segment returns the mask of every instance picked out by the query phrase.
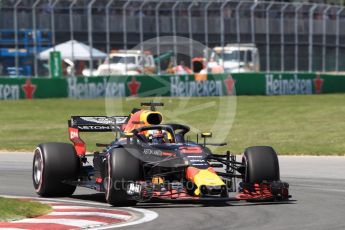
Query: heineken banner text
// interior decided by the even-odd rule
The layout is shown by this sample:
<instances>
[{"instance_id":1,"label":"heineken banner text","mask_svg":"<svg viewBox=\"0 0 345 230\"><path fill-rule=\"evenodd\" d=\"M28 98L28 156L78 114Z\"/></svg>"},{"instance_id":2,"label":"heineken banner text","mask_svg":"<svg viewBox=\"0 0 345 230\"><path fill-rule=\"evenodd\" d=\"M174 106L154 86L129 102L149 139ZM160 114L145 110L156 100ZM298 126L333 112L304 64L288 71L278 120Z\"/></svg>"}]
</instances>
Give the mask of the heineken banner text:
<instances>
[{"instance_id":1,"label":"heineken banner text","mask_svg":"<svg viewBox=\"0 0 345 230\"><path fill-rule=\"evenodd\" d=\"M122 97L131 96L145 97L152 96L170 96L174 97L195 96L216 96L239 95L282 95L305 94L338 93L345 93L345 76L304 73L235 73L233 74L225 74L211 75L201 78L195 75L165 75L161 76L151 75L120 76L116 77L95 77L55 78L51 79L45 78L0 78L0 99L6 100L13 99L52 98L61 98L65 97L74 98Z\"/></svg>"}]
</instances>

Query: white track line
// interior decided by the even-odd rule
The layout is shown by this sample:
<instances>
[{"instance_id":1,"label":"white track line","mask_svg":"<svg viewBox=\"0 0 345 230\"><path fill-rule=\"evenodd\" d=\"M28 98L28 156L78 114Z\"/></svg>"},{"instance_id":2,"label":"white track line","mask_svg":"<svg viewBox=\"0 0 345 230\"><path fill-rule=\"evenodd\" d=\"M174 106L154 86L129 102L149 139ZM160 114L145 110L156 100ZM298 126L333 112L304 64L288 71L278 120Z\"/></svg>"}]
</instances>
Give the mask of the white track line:
<instances>
[{"instance_id":1,"label":"white track line","mask_svg":"<svg viewBox=\"0 0 345 230\"><path fill-rule=\"evenodd\" d=\"M124 220L128 220L132 218L131 216L122 215L118 214L105 213L99 212L52 212L47 215L49 216L63 216L67 215L78 216L91 216L104 217L118 219Z\"/></svg>"},{"instance_id":2,"label":"white track line","mask_svg":"<svg viewBox=\"0 0 345 230\"><path fill-rule=\"evenodd\" d=\"M39 224L56 224L72 226L81 228L86 227L99 226L107 224L103 222L101 222L93 221L81 219L47 219L33 218L31 219L25 219L17 221L11 222L12 223Z\"/></svg>"},{"instance_id":3,"label":"white track line","mask_svg":"<svg viewBox=\"0 0 345 230\"><path fill-rule=\"evenodd\" d=\"M94 207L84 206L72 206L64 205L54 206L54 205L53 203L52 207L54 210L65 209L77 209L82 210L95 209Z\"/></svg>"}]
</instances>

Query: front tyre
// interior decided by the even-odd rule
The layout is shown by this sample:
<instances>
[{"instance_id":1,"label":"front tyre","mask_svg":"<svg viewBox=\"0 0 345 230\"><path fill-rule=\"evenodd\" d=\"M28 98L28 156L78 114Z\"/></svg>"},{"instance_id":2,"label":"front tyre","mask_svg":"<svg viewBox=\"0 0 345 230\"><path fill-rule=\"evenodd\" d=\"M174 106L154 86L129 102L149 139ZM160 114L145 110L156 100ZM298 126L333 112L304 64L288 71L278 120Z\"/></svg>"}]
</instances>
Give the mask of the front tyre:
<instances>
[{"instance_id":1,"label":"front tyre","mask_svg":"<svg viewBox=\"0 0 345 230\"><path fill-rule=\"evenodd\" d=\"M245 150L242 161L245 165L245 169L244 180L245 183L260 183L264 181L279 181L280 177L279 164L277 155L275 151L272 147L268 146L253 146L255 147L250 147Z\"/></svg>"},{"instance_id":2,"label":"front tyre","mask_svg":"<svg viewBox=\"0 0 345 230\"><path fill-rule=\"evenodd\" d=\"M106 200L108 203L114 206L131 206L136 205L137 201L132 199L127 193L127 187L131 182L135 182L140 180L140 162L138 158L134 156L123 148L115 148L109 155L107 163L107 168L106 177L104 180L104 184Z\"/></svg>"},{"instance_id":3,"label":"front tyre","mask_svg":"<svg viewBox=\"0 0 345 230\"><path fill-rule=\"evenodd\" d=\"M44 197L69 196L73 194L76 188L76 186L64 183L65 180L69 180L74 181L77 179L80 163L78 156L77 156L74 148L71 144L63 143L55 143L47 143L41 144L36 148L34 152L33 165L32 175L33 183L35 190L37 194Z\"/></svg>"}]
</instances>

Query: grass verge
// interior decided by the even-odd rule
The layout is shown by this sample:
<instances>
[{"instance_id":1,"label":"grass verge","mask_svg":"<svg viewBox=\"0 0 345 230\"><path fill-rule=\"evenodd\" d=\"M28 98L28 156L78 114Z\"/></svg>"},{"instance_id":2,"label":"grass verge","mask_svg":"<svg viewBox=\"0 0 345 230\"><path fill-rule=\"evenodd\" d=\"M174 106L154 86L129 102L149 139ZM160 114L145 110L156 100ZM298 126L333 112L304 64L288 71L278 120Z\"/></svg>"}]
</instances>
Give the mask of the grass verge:
<instances>
[{"instance_id":1,"label":"grass verge","mask_svg":"<svg viewBox=\"0 0 345 230\"><path fill-rule=\"evenodd\" d=\"M345 123L345 94L332 94L328 95L265 96L240 96L236 97L237 105L236 114L230 133L213 131L224 136L229 145L217 150L222 151L229 149L234 153L242 153L245 147L256 145L272 145L280 154L305 155L344 155L345 151L344 131ZM42 100L0 101L0 118L1 122L0 143L0 149L32 151L40 143L50 141L59 141L68 142L67 121L71 115L105 115L105 99L82 100L60 99L45 99ZM163 98L162 100L166 105L164 112L169 118L165 122L180 121L173 118L183 118L184 123L198 128L202 131L208 131L211 127L212 121L220 114L216 109L204 107L209 103L219 107L228 97L217 98L207 97L198 98ZM108 143L114 136L107 134L97 134L84 134L83 137L88 144L88 151L96 150L95 142ZM132 98L124 103L122 99L113 99L112 104L121 104L122 113L112 115L128 115L133 107L138 107L141 101L151 100L146 98ZM217 126L221 127L227 127L229 123L226 111ZM181 103L186 110L181 109ZM196 108L193 112L190 108Z\"/></svg>"},{"instance_id":2,"label":"grass verge","mask_svg":"<svg viewBox=\"0 0 345 230\"><path fill-rule=\"evenodd\" d=\"M48 213L51 211L51 207L48 205L33 201L27 201L23 200L6 198L0 197L0 221L9 221L21 219L26 218L31 218L43 215Z\"/></svg>"}]
</instances>

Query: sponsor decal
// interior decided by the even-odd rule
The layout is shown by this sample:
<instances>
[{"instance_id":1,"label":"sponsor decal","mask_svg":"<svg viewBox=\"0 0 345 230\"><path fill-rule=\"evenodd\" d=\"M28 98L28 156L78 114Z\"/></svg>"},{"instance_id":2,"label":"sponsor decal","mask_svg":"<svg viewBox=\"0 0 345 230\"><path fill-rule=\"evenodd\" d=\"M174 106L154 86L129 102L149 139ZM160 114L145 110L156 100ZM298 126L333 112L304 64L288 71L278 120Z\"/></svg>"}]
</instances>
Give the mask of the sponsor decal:
<instances>
[{"instance_id":1,"label":"sponsor decal","mask_svg":"<svg viewBox=\"0 0 345 230\"><path fill-rule=\"evenodd\" d=\"M204 167L208 166L208 163L203 159L190 159L189 157L188 162L189 160L189 165L194 166L206 166Z\"/></svg>"},{"instance_id":2,"label":"sponsor decal","mask_svg":"<svg viewBox=\"0 0 345 230\"><path fill-rule=\"evenodd\" d=\"M180 149L179 147L180 153L185 154L200 154L202 153L202 149L200 147L194 146L196 147L180 147Z\"/></svg>"},{"instance_id":3,"label":"sponsor decal","mask_svg":"<svg viewBox=\"0 0 345 230\"><path fill-rule=\"evenodd\" d=\"M76 139L79 138L78 131L70 131L70 137L71 141L72 139Z\"/></svg>"},{"instance_id":4,"label":"sponsor decal","mask_svg":"<svg viewBox=\"0 0 345 230\"><path fill-rule=\"evenodd\" d=\"M207 164L205 163L192 163L191 166L207 166Z\"/></svg>"},{"instance_id":5,"label":"sponsor decal","mask_svg":"<svg viewBox=\"0 0 345 230\"><path fill-rule=\"evenodd\" d=\"M310 79L300 79L297 74L293 74L293 78L287 79L283 79L282 75L266 74L266 95L279 95L300 94L312 94L312 80Z\"/></svg>"},{"instance_id":6,"label":"sponsor decal","mask_svg":"<svg viewBox=\"0 0 345 230\"><path fill-rule=\"evenodd\" d=\"M81 119L86 121L95 123L100 124L114 124L114 120L112 120L106 117L80 117Z\"/></svg>"},{"instance_id":7,"label":"sponsor decal","mask_svg":"<svg viewBox=\"0 0 345 230\"><path fill-rule=\"evenodd\" d=\"M189 155L184 158L188 160L188 164L191 166L195 166L197 167L202 166L207 168L208 167L208 163L207 162L203 157L204 156L196 156L194 155L192 156Z\"/></svg>"},{"instance_id":8,"label":"sponsor decal","mask_svg":"<svg viewBox=\"0 0 345 230\"><path fill-rule=\"evenodd\" d=\"M128 186L127 190L127 194L132 196L133 195L139 195L141 191L141 185L139 184L134 183L130 183Z\"/></svg>"},{"instance_id":9,"label":"sponsor decal","mask_svg":"<svg viewBox=\"0 0 345 230\"><path fill-rule=\"evenodd\" d=\"M135 79L137 78L133 76L130 82L127 83L128 88L130 92L130 96L137 96L139 88L141 87L141 83Z\"/></svg>"},{"instance_id":10,"label":"sponsor decal","mask_svg":"<svg viewBox=\"0 0 345 230\"><path fill-rule=\"evenodd\" d=\"M110 130L111 128L111 127L107 125L105 126L98 125L100 126L94 125L81 125L77 127L79 128L77 129L82 130L95 130L95 131Z\"/></svg>"},{"instance_id":11,"label":"sponsor decal","mask_svg":"<svg viewBox=\"0 0 345 230\"><path fill-rule=\"evenodd\" d=\"M320 76L319 72L316 76L316 78L312 81L314 81L315 93L318 94L322 93L322 89L324 81L324 79L320 77Z\"/></svg>"},{"instance_id":12,"label":"sponsor decal","mask_svg":"<svg viewBox=\"0 0 345 230\"><path fill-rule=\"evenodd\" d=\"M83 82L79 82L78 83L77 78L69 78L67 79L68 83L68 96L72 98L85 98L108 97L125 97L125 87L124 83L111 82L107 82L107 78L102 78L102 81L98 82L89 82L88 78L84 77L86 78L83 78Z\"/></svg>"},{"instance_id":13,"label":"sponsor decal","mask_svg":"<svg viewBox=\"0 0 345 230\"><path fill-rule=\"evenodd\" d=\"M19 99L19 87L18 85L0 84L0 99L7 100L15 100Z\"/></svg>"},{"instance_id":14,"label":"sponsor decal","mask_svg":"<svg viewBox=\"0 0 345 230\"><path fill-rule=\"evenodd\" d=\"M143 152L145 155L151 155L158 156L162 156L163 152L162 154L162 151L158 150L148 149L144 149Z\"/></svg>"},{"instance_id":15,"label":"sponsor decal","mask_svg":"<svg viewBox=\"0 0 345 230\"><path fill-rule=\"evenodd\" d=\"M201 159L189 159L190 162L205 162L205 160Z\"/></svg>"},{"instance_id":16,"label":"sponsor decal","mask_svg":"<svg viewBox=\"0 0 345 230\"><path fill-rule=\"evenodd\" d=\"M171 96L222 96L223 94L222 81L220 80L214 80L194 81L190 81L188 76L183 77L179 76L174 76L170 77L170 86Z\"/></svg>"}]
</instances>

